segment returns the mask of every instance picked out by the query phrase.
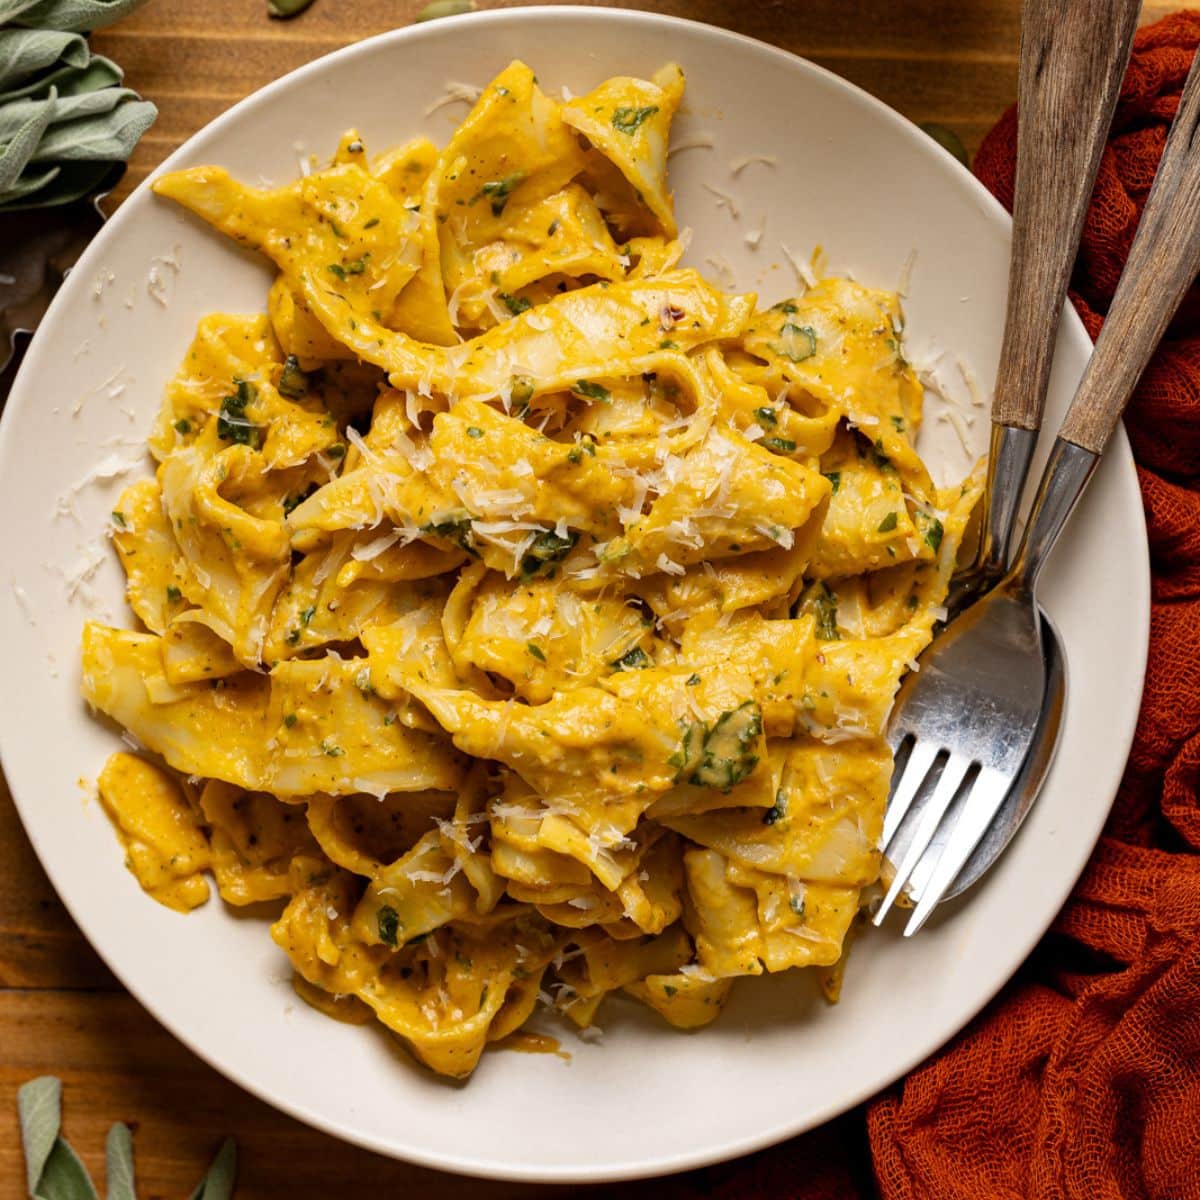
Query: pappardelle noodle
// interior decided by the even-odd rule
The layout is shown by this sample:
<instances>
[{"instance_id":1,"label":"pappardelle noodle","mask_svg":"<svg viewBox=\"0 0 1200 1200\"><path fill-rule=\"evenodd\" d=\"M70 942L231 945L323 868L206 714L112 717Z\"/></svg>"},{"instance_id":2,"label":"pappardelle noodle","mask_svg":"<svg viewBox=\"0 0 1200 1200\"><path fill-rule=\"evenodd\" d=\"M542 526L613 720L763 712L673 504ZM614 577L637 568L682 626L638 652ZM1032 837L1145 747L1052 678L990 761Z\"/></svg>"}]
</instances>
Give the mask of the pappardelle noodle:
<instances>
[{"instance_id":1,"label":"pappardelle noodle","mask_svg":"<svg viewBox=\"0 0 1200 1200\"><path fill-rule=\"evenodd\" d=\"M914 448L923 391L902 350L898 297L833 277L767 309L678 265L684 249L666 180L666 145L685 82L674 65L649 80L613 77L579 99L553 100L519 61L491 82L443 150L422 137L372 158L356 132L344 136L329 166L272 191L245 186L214 166L165 174L154 188L277 266L266 314L206 316L166 394L149 443L158 472L124 491L110 528L140 632L88 623L83 640L83 694L152 754L115 753L98 785L141 886L161 903L186 911L209 898L209 872L226 903L285 902L271 929L306 1001L343 1020L378 1019L434 1071L462 1077L545 1002L587 1028L608 992L625 991L682 1029L713 1021L738 977L814 966L832 997L863 890L874 884L892 759L881 733L900 678L930 638L978 485L936 489Z\"/></svg>"}]
</instances>

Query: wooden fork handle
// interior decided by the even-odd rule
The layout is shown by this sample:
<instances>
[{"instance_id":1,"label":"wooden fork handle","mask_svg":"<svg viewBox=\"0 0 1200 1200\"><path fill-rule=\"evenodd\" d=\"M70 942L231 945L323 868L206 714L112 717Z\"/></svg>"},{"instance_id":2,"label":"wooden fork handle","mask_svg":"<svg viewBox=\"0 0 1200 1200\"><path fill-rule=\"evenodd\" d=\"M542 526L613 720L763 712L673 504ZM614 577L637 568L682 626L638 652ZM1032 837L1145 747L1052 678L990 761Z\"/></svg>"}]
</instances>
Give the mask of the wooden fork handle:
<instances>
[{"instance_id":1,"label":"wooden fork handle","mask_svg":"<svg viewBox=\"0 0 1200 1200\"><path fill-rule=\"evenodd\" d=\"M1040 429L1056 335L1081 229L1126 66L1141 0L1024 0L1022 15L1013 241L1007 313L992 413L995 423L1028 430Z\"/></svg>"},{"instance_id":2,"label":"wooden fork handle","mask_svg":"<svg viewBox=\"0 0 1200 1200\"><path fill-rule=\"evenodd\" d=\"M1200 268L1200 53L1187 78L1175 121L1110 310L1059 436L1098 455L1102 453L1150 357Z\"/></svg>"}]
</instances>

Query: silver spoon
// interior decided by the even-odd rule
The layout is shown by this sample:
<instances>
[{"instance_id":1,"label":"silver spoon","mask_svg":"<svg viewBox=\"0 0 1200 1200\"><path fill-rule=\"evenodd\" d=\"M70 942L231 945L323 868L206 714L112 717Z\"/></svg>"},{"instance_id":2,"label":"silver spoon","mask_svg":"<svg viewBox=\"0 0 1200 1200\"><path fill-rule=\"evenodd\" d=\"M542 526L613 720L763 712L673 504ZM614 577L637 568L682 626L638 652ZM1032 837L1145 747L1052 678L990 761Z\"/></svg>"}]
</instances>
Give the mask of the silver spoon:
<instances>
[{"instance_id":1,"label":"silver spoon","mask_svg":"<svg viewBox=\"0 0 1200 1200\"><path fill-rule=\"evenodd\" d=\"M993 426L978 552L974 563L956 577L947 604L951 619L995 584L1005 573L1018 508L1040 429L1055 340L1070 273L1104 143L1127 62L1139 5L1128 0L1098 9L1086 0L1062 0L1047 5L1026 4L1023 16L1019 88L1018 152L1008 310L993 405ZM1043 674L1040 715L1026 755L992 822L940 899L952 899L976 882L1002 853L1033 806L1055 756L1065 706L1067 679L1061 639L1043 610L1039 608ZM905 894L919 905L958 819L965 796L958 796L934 829L927 848L911 868ZM911 857L925 811L941 778L935 770L915 797L904 821L893 821L885 845L890 862L901 865Z\"/></svg>"}]
</instances>

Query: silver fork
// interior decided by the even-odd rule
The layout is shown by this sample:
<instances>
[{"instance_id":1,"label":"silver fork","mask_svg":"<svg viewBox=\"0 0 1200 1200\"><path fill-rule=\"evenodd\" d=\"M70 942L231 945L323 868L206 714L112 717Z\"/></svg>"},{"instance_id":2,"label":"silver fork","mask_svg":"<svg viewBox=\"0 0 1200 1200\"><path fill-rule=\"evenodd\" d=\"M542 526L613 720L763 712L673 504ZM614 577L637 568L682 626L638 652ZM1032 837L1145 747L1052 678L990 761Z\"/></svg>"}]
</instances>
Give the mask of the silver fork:
<instances>
[{"instance_id":1,"label":"silver fork","mask_svg":"<svg viewBox=\"0 0 1200 1200\"><path fill-rule=\"evenodd\" d=\"M881 923L936 836L941 848L904 933L911 936L923 925L999 812L1033 738L1041 708L1045 671L1035 590L1038 574L1091 476L1144 367L1200 266L1200 57L1187 79L1179 111L1110 312L1047 463L1016 560L997 586L953 620L924 653L896 699L890 735L898 761L884 832L885 851L927 780L934 787L874 923Z\"/></svg>"},{"instance_id":2,"label":"silver fork","mask_svg":"<svg viewBox=\"0 0 1200 1200\"><path fill-rule=\"evenodd\" d=\"M1091 30L1097 14L1089 0L1027 5L1022 28L1019 144L1008 308L992 413L992 436L976 560L956 573L945 605L951 618L1001 580L1008 565L1013 528L1041 423L1054 345L1070 270L1137 16L1137 1L1110 7L1094 38ZM1041 631L1046 677L1040 720L1020 772L995 819L942 899L959 894L981 877L1004 850L1035 801L1056 751L1066 696L1066 671L1061 639L1043 611ZM894 864L906 858L931 788L920 788L905 821L896 807L887 831L887 855ZM958 815L954 810L941 823L907 879L907 898L918 903ZM1084 40L1091 55L1079 49Z\"/></svg>"}]
</instances>

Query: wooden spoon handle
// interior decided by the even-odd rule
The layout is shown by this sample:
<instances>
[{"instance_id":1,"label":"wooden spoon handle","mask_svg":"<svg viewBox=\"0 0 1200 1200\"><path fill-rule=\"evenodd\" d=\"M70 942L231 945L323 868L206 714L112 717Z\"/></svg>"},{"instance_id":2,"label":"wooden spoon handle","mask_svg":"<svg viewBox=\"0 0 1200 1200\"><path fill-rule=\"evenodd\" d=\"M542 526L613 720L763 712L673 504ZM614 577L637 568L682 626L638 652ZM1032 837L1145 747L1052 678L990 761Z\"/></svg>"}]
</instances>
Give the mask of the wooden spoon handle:
<instances>
[{"instance_id":1,"label":"wooden spoon handle","mask_svg":"<svg viewBox=\"0 0 1200 1200\"><path fill-rule=\"evenodd\" d=\"M1006 321L993 405L994 422L1033 431L1040 428L1057 330L1086 210L1127 63L1141 0L1026 0L1023 5L1018 102L1018 132L1013 239Z\"/></svg>"},{"instance_id":2,"label":"wooden spoon handle","mask_svg":"<svg viewBox=\"0 0 1200 1200\"><path fill-rule=\"evenodd\" d=\"M1116 293L1092 355L1060 431L1060 438L1101 455L1150 357L1200 268L1200 57L1198 53L1186 81L1180 105Z\"/></svg>"}]
</instances>

